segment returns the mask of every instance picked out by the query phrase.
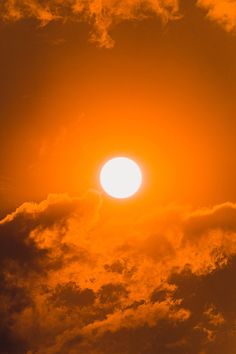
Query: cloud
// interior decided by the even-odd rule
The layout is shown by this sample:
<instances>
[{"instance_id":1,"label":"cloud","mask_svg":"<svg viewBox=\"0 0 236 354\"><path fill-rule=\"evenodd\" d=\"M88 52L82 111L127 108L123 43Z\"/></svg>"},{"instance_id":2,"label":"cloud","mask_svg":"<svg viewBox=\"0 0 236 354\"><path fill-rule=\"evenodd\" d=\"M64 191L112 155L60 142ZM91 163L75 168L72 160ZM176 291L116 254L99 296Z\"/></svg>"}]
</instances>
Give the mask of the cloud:
<instances>
[{"instance_id":1,"label":"cloud","mask_svg":"<svg viewBox=\"0 0 236 354\"><path fill-rule=\"evenodd\" d=\"M236 289L234 285L236 257L236 204L227 203L208 208L195 210L179 207L159 208L155 214L146 216L134 223L121 220L100 222L101 197L97 192L91 191L81 198L72 198L67 195L51 195L42 203L26 203L0 221L0 306L1 324L0 329L1 353L38 354L73 353L106 354L136 353L151 354L158 352L165 354L191 353L230 354L227 340L233 348L235 344L234 330L236 309L235 304Z\"/></svg>"},{"instance_id":2,"label":"cloud","mask_svg":"<svg viewBox=\"0 0 236 354\"><path fill-rule=\"evenodd\" d=\"M4 0L0 5L0 11L2 20L9 21L18 21L22 19L36 19L42 27L53 21L83 21L89 23L92 29L90 39L102 47L110 48L114 46L114 41L110 35L110 31L113 26L124 21L138 21L154 17L158 17L165 23L169 21L178 19L182 16L179 10L181 4L181 0L101 0L21 0ZM228 31L234 31L236 26L236 0L198 0L196 6L206 9L208 18L217 22Z\"/></svg>"},{"instance_id":3,"label":"cloud","mask_svg":"<svg viewBox=\"0 0 236 354\"><path fill-rule=\"evenodd\" d=\"M35 19L39 22L40 26L44 26L53 21L81 21L89 23L92 29L90 37L91 41L97 43L99 46L108 48L113 47L114 41L110 35L110 30L117 24L124 21L139 21L154 17L160 18L164 23L181 18L180 10L181 0L123 0L119 1L115 0L47 0L4 0L0 5L0 11L2 20L9 21L18 21L22 19ZM215 21L225 28L225 30L230 32L235 30L236 26L236 0L197 0L196 5L206 10L208 19Z\"/></svg>"},{"instance_id":4,"label":"cloud","mask_svg":"<svg viewBox=\"0 0 236 354\"><path fill-rule=\"evenodd\" d=\"M4 20L19 20L23 18L34 18L38 20L40 24L44 25L54 20L60 20L64 21L72 19L79 21L86 21L92 24L94 29L91 36L91 40L96 42L101 46L110 47L114 44L108 32L112 25L121 21L132 20L140 20L152 16L159 16L163 21L167 21L176 18L178 13L178 0L123 0L119 1L115 0L68 0L64 1L60 0L5 0L0 6L0 11Z\"/></svg>"},{"instance_id":5,"label":"cloud","mask_svg":"<svg viewBox=\"0 0 236 354\"><path fill-rule=\"evenodd\" d=\"M236 1L234 0L198 0L198 6L199 6L207 10L207 17L212 20L215 21L225 28L226 31L235 31L236 27Z\"/></svg>"}]
</instances>

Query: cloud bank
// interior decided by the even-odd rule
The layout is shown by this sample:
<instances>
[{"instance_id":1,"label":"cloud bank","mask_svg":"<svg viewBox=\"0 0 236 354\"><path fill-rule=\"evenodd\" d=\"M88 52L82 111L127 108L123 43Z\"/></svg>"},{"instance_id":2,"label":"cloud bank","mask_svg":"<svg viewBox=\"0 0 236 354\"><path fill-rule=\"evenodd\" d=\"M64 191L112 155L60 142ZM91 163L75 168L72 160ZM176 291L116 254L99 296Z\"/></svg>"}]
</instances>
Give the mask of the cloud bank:
<instances>
[{"instance_id":1,"label":"cloud bank","mask_svg":"<svg viewBox=\"0 0 236 354\"><path fill-rule=\"evenodd\" d=\"M38 204L26 203L0 221L0 310L1 322L0 331L1 353L54 354L58 353L119 354L153 354L158 352L172 354L188 353L231 354L235 344L236 289L235 285L236 259L236 204L228 203L209 208L192 211L184 208L174 207L160 209L153 215L133 223L119 220L112 222L100 222L101 196L92 190L82 198L72 198L67 195L50 195L48 199Z\"/></svg>"},{"instance_id":2,"label":"cloud bank","mask_svg":"<svg viewBox=\"0 0 236 354\"><path fill-rule=\"evenodd\" d=\"M162 21L167 22L181 17L179 11L181 1L177 0L101 0L39 0L3 0L0 5L0 11L2 20L9 21L16 21L21 19L30 18L36 19L43 26L52 21L66 21L70 20L77 21L84 21L90 23L93 29L91 33L91 40L95 42L100 46L109 48L113 46L114 42L109 33L112 26L123 21L138 21L155 16L159 17ZM208 18L218 23L228 31L234 31L236 26L236 0L198 0L195 4L206 10Z\"/></svg>"},{"instance_id":3,"label":"cloud bank","mask_svg":"<svg viewBox=\"0 0 236 354\"><path fill-rule=\"evenodd\" d=\"M109 30L112 25L121 21L130 20L140 20L152 16L158 16L164 21L176 18L178 11L178 0L123 0L119 1L115 0L45 0L6 0L0 4L0 12L5 20L19 20L23 18L35 18L43 25L54 20L59 20L66 21L71 19L79 21L85 21L91 23L94 29L91 36L91 40L96 42L101 46L110 47L114 44L109 34Z\"/></svg>"}]
</instances>

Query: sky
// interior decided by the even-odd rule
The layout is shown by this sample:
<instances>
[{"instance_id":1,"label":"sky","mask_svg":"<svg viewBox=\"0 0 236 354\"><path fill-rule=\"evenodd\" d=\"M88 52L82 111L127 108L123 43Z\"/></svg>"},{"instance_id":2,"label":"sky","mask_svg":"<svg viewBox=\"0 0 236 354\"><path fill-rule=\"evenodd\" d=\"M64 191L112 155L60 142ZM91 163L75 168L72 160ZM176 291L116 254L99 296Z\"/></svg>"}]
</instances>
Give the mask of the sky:
<instances>
[{"instance_id":1,"label":"sky","mask_svg":"<svg viewBox=\"0 0 236 354\"><path fill-rule=\"evenodd\" d=\"M236 191L235 187L236 171L236 119L236 0L3 0L0 5L0 293L0 354L236 354ZM143 186L133 198L120 201L106 196L99 183L99 170L110 157L123 155L133 158L143 170Z\"/></svg>"}]
</instances>

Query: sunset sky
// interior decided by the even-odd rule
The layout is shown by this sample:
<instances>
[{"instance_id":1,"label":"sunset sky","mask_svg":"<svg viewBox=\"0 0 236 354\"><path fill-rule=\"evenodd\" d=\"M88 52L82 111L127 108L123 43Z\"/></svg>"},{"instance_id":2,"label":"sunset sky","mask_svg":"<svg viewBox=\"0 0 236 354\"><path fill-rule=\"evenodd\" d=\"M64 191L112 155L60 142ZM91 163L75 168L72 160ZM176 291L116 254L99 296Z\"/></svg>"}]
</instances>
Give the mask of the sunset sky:
<instances>
[{"instance_id":1,"label":"sunset sky","mask_svg":"<svg viewBox=\"0 0 236 354\"><path fill-rule=\"evenodd\" d=\"M0 266L0 354L236 354L236 129L236 0L2 0L0 4ZM99 172L104 163L114 156L127 156L138 162L143 174L143 184L138 193L130 199L118 200L106 195L99 184Z\"/></svg>"}]
</instances>

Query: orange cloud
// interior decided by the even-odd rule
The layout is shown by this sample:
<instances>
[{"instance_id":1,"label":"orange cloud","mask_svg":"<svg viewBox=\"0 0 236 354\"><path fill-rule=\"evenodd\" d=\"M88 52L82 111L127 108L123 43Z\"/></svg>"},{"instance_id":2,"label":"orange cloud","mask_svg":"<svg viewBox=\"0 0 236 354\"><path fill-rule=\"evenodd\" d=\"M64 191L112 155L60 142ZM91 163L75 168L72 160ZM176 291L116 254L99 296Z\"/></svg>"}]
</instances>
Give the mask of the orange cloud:
<instances>
[{"instance_id":1,"label":"orange cloud","mask_svg":"<svg viewBox=\"0 0 236 354\"><path fill-rule=\"evenodd\" d=\"M34 0L8 0L0 5L0 9L3 17L8 20L18 20L22 18L34 18L40 21L41 24L44 25L53 20L57 20L61 19L64 21L68 19L73 19L81 21L85 20L92 24L94 28L91 39L102 46L110 47L114 44L109 34L110 27L115 23L127 20L140 20L155 15L160 17L165 21L176 18L178 11L178 0L135 0L123 1L107 0L103 1L95 0L68 0L64 1L58 0L46 0L42 1Z\"/></svg>"},{"instance_id":2,"label":"orange cloud","mask_svg":"<svg viewBox=\"0 0 236 354\"><path fill-rule=\"evenodd\" d=\"M154 216L145 216L134 224L118 220L119 228L114 224L99 221L99 211L101 207L101 197L95 192L90 192L82 198L71 198L67 195L52 195L46 200L38 204L26 203L0 221L0 310L2 321L0 337L4 339L2 348L3 352L50 354L55 353L93 353L106 354L112 349L115 354L126 352L136 353L136 341L139 345L142 353L178 353L188 352L189 345L194 343L194 354L206 349L215 354L225 352L225 342L221 339L221 347L218 342L220 337L227 338L231 336L231 329L236 311L234 299L235 289L233 285L236 248L236 205L231 203L222 204L214 207L192 211L185 208L160 208ZM228 292L227 304L221 292L221 288ZM146 351L145 343L150 343L150 350ZM201 336L196 341L196 333Z\"/></svg>"},{"instance_id":3,"label":"orange cloud","mask_svg":"<svg viewBox=\"0 0 236 354\"><path fill-rule=\"evenodd\" d=\"M198 0L198 5L201 7L205 8L207 11L207 16L208 18L217 22L221 25L228 31L234 31L236 27L236 1L234 0Z\"/></svg>"},{"instance_id":4,"label":"orange cloud","mask_svg":"<svg viewBox=\"0 0 236 354\"><path fill-rule=\"evenodd\" d=\"M32 18L37 20L43 26L52 21L65 21L69 20L80 21L85 21L92 25L91 40L100 46L108 48L113 46L114 42L110 35L110 30L114 25L123 21L138 21L157 16L165 22L180 18L180 14L179 10L180 4L180 0L134 0L124 1L106 0L102 1L96 0L46 0L42 1L36 0L6 0L0 4L0 9L2 18L8 21L16 21L25 18ZM236 1L228 0L198 0L197 5L207 10L207 17L217 22L224 27L227 31L231 31L235 30L236 24Z\"/></svg>"}]
</instances>

